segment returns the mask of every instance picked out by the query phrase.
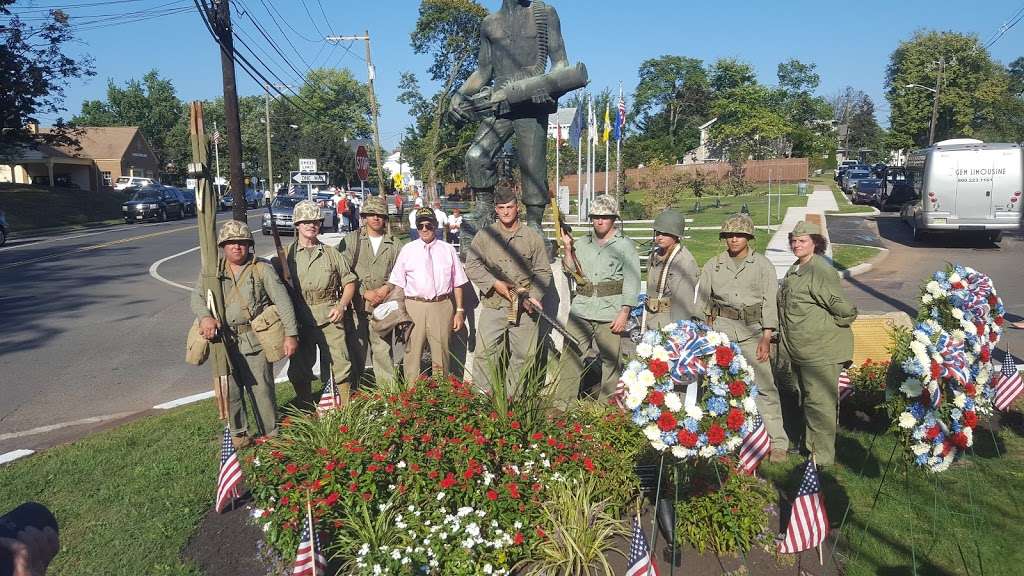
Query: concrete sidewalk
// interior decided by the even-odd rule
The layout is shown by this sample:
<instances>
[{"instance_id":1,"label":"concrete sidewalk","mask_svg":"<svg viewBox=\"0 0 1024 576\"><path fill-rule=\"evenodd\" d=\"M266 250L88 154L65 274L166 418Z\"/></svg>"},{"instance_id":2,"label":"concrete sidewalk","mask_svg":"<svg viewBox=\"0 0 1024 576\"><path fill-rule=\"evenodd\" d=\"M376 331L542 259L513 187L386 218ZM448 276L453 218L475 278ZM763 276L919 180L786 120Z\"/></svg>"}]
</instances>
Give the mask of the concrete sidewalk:
<instances>
[{"instance_id":1,"label":"concrete sidewalk","mask_svg":"<svg viewBox=\"0 0 1024 576\"><path fill-rule=\"evenodd\" d=\"M805 219L808 214L820 214L822 224L825 224L825 212L830 211L838 211L838 206L830 188L816 186L813 193L809 197L806 207L789 207L782 222L776 229L765 249L765 254L775 267L777 278L782 279L794 261L792 253L789 248L788 236L798 222ZM823 226L823 236L828 239L827 227ZM831 257L831 244L826 251L826 256Z\"/></svg>"}]
</instances>

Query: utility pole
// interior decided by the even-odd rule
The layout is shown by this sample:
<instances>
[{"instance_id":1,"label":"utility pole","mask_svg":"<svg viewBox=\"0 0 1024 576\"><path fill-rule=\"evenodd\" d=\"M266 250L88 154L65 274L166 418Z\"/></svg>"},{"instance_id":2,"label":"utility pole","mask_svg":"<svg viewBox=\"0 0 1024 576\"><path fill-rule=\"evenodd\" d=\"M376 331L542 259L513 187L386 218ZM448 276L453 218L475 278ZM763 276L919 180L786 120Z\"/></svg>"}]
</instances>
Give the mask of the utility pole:
<instances>
[{"instance_id":1,"label":"utility pole","mask_svg":"<svg viewBox=\"0 0 1024 576\"><path fill-rule=\"evenodd\" d=\"M237 90L235 76L235 63L229 0L212 0L214 12L212 20L220 41L223 84L225 123L229 156L230 184L233 197L233 219L246 222L246 205L244 181L241 163L241 154L242 150Z\"/></svg>"},{"instance_id":2,"label":"utility pole","mask_svg":"<svg viewBox=\"0 0 1024 576\"><path fill-rule=\"evenodd\" d=\"M929 137L929 146L934 145L937 121L940 93L943 80L945 62L944 58L940 58L938 62L939 68L937 81L934 92L932 116L931 119Z\"/></svg>"},{"instance_id":3,"label":"utility pole","mask_svg":"<svg viewBox=\"0 0 1024 576\"><path fill-rule=\"evenodd\" d=\"M274 84L264 84L265 94L265 116L266 136L267 158L267 185L270 192L270 200L272 201L276 193L276 189L273 184L273 169L271 145L270 101L270 88L282 89L291 88L292 86L285 84L276 83Z\"/></svg>"},{"instance_id":4,"label":"utility pole","mask_svg":"<svg viewBox=\"0 0 1024 576\"><path fill-rule=\"evenodd\" d=\"M327 36L326 41L330 42L353 41L365 40L367 68L368 72L368 88L369 102L373 124L374 136L374 149L376 164L376 171L378 178L379 194L384 194L385 186L382 165L380 133L379 129L377 105L374 91L375 69L372 63L370 37L368 29L363 36L353 35Z\"/></svg>"}]
</instances>

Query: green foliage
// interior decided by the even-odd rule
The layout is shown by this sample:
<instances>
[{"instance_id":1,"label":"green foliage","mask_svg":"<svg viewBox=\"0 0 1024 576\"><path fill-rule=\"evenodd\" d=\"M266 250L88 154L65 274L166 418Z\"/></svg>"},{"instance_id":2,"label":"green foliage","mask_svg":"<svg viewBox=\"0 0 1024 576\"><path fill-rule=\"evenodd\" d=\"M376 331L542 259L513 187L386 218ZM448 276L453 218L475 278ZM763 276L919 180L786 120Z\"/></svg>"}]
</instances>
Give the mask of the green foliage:
<instances>
[{"instance_id":1,"label":"green foliage","mask_svg":"<svg viewBox=\"0 0 1024 576\"><path fill-rule=\"evenodd\" d=\"M676 539L678 543L692 545L700 554L709 549L719 554L742 554L747 552L756 544L766 545L771 543L773 537L768 528L768 521L774 506L776 495L771 486L762 480L714 464L704 465L686 469L688 476L681 487L681 494L675 505L676 521Z\"/></svg>"},{"instance_id":2,"label":"green foliage","mask_svg":"<svg viewBox=\"0 0 1024 576\"><path fill-rule=\"evenodd\" d=\"M721 147L730 159L740 163L750 157L758 160L777 156L779 141L789 134L791 126L781 111L781 95L761 85L746 84L732 89L715 99L711 106L711 113L720 120L711 127L711 136L717 146Z\"/></svg>"},{"instance_id":3,"label":"green foliage","mask_svg":"<svg viewBox=\"0 0 1024 576\"><path fill-rule=\"evenodd\" d=\"M708 109L709 87L707 73L698 59L667 55L644 61L639 68L639 82L634 93L631 117L640 131L637 141L639 161L646 162L657 159L669 163L680 161L685 152L699 145L699 132L696 128L707 119Z\"/></svg>"}]
</instances>

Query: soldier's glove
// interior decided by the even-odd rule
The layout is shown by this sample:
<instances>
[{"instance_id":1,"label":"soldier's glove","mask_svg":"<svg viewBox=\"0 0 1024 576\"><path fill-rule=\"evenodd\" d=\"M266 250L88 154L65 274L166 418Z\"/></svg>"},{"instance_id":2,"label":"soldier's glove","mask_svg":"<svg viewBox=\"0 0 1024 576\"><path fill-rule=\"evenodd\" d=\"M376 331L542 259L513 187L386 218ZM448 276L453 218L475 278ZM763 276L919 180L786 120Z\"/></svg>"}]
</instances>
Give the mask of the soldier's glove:
<instances>
[{"instance_id":1,"label":"soldier's glove","mask_svg":"<svg viewBox=\"0 0 1024 576\"><path fill-rule=\"evenodd\" d=\"M472 119L467 111L471 108L468 98L460 92L456 91L453 95L450 101L448 113L449 120L456 124L462 125L469 122Z\"/></svg>"}]
</instances>

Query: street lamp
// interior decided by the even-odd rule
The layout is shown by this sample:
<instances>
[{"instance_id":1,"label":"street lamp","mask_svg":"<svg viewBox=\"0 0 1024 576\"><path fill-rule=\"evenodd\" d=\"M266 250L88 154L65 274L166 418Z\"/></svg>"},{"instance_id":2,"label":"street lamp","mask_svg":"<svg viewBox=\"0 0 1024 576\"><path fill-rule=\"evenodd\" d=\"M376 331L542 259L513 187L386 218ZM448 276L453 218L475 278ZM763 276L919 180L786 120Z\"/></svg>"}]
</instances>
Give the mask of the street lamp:
<instances>
[{"instance_id":1,"label":"street lamp","mask_svg":"<svg viewBox=\"0 0 1024 576\"><path fill-rule=\"evenodd\" d=\"M914 83L905 85L906 88L921 88L929 91L933 93L933 107L929 135L929 146L933 146L937 121L938 107L941 87L943 80L944 70L946 63L944 58L940 58L936 63L938 66L938 74L936 84L934 88ZM955 61L951 64L955 65Z\"/></svg>"}]
</instances>

